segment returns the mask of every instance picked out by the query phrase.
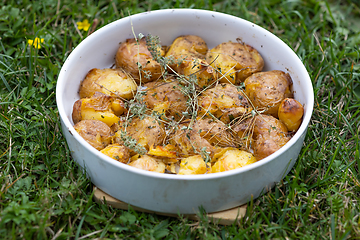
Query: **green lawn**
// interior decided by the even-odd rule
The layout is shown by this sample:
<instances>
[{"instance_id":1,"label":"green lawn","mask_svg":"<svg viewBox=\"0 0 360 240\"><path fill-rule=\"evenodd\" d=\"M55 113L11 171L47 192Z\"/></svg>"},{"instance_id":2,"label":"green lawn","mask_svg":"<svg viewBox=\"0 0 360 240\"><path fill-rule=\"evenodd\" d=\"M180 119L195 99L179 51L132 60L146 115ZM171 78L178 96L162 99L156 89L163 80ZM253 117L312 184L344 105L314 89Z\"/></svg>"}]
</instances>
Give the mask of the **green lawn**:
<instances>
[{"instance_id":1,"label":"green lawn","mask_svg":"<svg viewBox=\"0 0 360 240\"><path fill-rule=\"evenodd\" d=\"M360 168L359 145L360 117L360 50L360 7L356 0L310 1L292 0L285 1L277 0L239 1L196 0L98 1L73 1L67 0L29 1L1 0L0 10L0 136L2 140L0 146L0 239L122 239L126 238L147 239L346 239L360 239ZM92 183L86 179L73 160L61 132L55 97L55 87L60 68L68 55L89 33L117 19L140 12L166 8L196 8L213 10L230 14L249 20L269 30L291 46L304 63L312 79L315 93L315 103L313 116L299 159L289 174L268 193L248 204L246 216L236 225L225 226L209 223L205 217L198 221L165 217L133 211L123 211L95 203L92 198L93 189ZM78 28L76 23L87 19L92 25L88 31ZM30 43L36 38L41 39L39 49Z\"/></svg>"}]
</instances>

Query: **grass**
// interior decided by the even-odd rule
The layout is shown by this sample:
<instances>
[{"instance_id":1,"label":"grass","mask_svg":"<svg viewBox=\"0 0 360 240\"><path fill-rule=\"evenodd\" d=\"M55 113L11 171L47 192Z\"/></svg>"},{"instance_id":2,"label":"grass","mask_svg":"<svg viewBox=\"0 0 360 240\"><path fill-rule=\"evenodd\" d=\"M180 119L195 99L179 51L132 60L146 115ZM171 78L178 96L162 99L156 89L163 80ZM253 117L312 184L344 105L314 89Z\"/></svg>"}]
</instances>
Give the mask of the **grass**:
<instances>
[{"instance_id":1,"label":"grass","mask_svg":"<svg viewBox=\"0 0 360 240\"><path fill-rule=\"evenodd\" d=\"M0 149L0 236L5 239L122 239L126 238L145 239L297 239L360 239L360 169L359 142L360 120L360 50L360 9L355 0L342 1L338 0L326 1L235 0L231 1L201 0L93 1L23 1L1 0L0 9L0 134L2 141ZM59 119L55 99L55 89L57 77L62 64L70 52L93 30L84 31L76 28L76 22L88 19L97 29L110 22L128 15L150 10L172 8L195 8L215 10L244 18L265 28L277 35L291 47L303 61L312 79L315 92L314 112L299 159L289 174L268 193L249 203L246 215L238 225L223 226L211 223L203 216L200 221L171 218L129 210L125 211L98 204L92 201L92 184L82 173L73 161L60 129ZM36 38L44 39L39 50L29 46L28 41Z\"/></svg>"}]
</instances>

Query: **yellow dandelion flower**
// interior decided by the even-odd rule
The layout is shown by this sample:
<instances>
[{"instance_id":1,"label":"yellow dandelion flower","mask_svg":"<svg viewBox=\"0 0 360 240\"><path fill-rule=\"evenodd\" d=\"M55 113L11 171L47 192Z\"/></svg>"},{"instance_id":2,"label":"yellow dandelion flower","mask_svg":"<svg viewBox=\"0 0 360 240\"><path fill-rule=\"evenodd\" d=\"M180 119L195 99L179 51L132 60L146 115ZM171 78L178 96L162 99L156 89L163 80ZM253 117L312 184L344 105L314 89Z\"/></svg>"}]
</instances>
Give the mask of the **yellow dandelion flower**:
<instances>
[{"instance_id":1,"label":"yellow dandelion flower","mask_svg":"<svg viewBox=\"0 0 360 240\"><path fill-rule=\"evenodd\" d=\"M36 49L40 49L41 47L41 43L45 42L44 41L44 39L43 38L39 38L37 37L33 40L29 39L28 42L29 45L35 47Z\"/></svg>"},{"instance_id":2,"label":"yellow dandelion flower","mask_svg":"<svg viewBox=\"0 0 360 240\"><path fill-rule=\"evenodd\" d=\"M90 26L90 24L88 20L86 19L81 22L77 22L77 26L79 30L81 30L88 31L88 30Z\"/></svg>"}]
</instances>

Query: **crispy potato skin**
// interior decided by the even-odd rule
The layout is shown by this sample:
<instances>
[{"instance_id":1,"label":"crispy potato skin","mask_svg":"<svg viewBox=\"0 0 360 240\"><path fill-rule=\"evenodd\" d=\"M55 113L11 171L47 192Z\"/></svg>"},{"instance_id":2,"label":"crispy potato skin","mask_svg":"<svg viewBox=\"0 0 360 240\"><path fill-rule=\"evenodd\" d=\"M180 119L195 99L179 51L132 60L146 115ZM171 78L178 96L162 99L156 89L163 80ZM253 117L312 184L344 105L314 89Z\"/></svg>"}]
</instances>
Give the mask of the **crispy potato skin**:
<instances>
[{"instance_id":1,"label":"crispy potato skin","mask_svg":"<svg viewBox=\"0 0 360 240\"><path fill-rule=\"evenodd\" d=\"M245 91L250 100L253 104L255 108L262 109L266 109L265 114L270 114L277 118L278 113L278 109L281 102L286 98L292 98L293 96L292 91L291 93L292 80L289 74L279 70L274 70L272 71L255 73L249 77L245 81Z\"/></svg>"},{"instance_id":2,"label":"crispy potato skin","mask_svg":"<svg viewBox=\"0 0 360 240\"><path fill-rule=\"evenodd\" d=\"M152 146L162 145L166 136L165 130L163 125L158 122L155 118L150 117L146 117L143 119L138 118L134 118L129 122L127 124L126 129L126 133L134 139L147 150ZM123 142L121 139L121 131L125 129L124 122L120 130L115 133L115 142L122 144Z\"/></svg>"},{"instance_id":3,"label":"crispy potato skin","mask_svg":"<svg viewBox=\"0 0 360 240\"><path fill-rule=\"evenodd\" d=\"M162 105L166 105L162 109L167 117L174 117L175 120L180 120L183 116L183 112L185 112L187 108L186 101L187 103L187 99L183 93L180 89L181 89L178 83L175 79L171 79L167 81L156 81L144 84L146 94L143 99L149 109L152 109L161 113L158 107Z\"/></svg>"},{"instance_id":4,"label":"crispy potato skin","mask_svg":"<svg viewBox=\"0 0 360 240\"><path fill-rule=\"evenodd\" d=\"M288 130L291 131L296 131L299 127L301 125L302 119L304 113L304 109L302 105L296 100L292 98L285 98L281 103L278 110L278 114L279 120L280 120L286 125Z\"/></svg>"},{"instance_id":5,"label":"crispy potato skin","mask_svg":"<svg viewBox=\"0 0 360 240\"><path fill-rule=\"evenodd\" d=\"M76 101L73 106L72 119L75 124L81 120L90 119L99 120L105 122L109 126L111 126L119 121L119 116L125 112L126 110L124 102L120 99L109 96L102 93L97 92L90 98L84 98Z\"/></svg>"},{"instance_id":6,"label":"crispy potato skin","mask_svg":"<svg viewBox=\"0 0 360 240\"><path fill-rule=\"evenodd\" d=\"M125 146L115 143L116 144L111 144L105 147L104 149L100 150L100 152L118 161L127 164L130 158L130 154L129 151Z\"/></svg>"},{"instance_id":7,"label":"crispy potato skin","mask_svg":"<svg viewBox=\"0 0 360 240\"><path fill-rule=\"evenodd\" d=\"M140 39L137 43L136 39L132 38L133 39L127 39L125 42L121 43L116 54L115 61L116 66L123 69L131 74L131 75L137 83L141 82L144 83L156 80L161 76L164 71L161 66L158 62L154 60L146 44L146 39L144 38ZM164 49L159 49L161 55L164 56L165 54ZM139 67L137 63L141 63L141 71L139 71Z\"/></svg>"},{"instance_id":8,"label":"crispy potato skin","mask_svg":"<svg viewBox=\"0 0 360 240\"><path fill-rule=\"evenodd\" d=\"M101 121L97 120L81 120L81 121L74 125L75 130L79 133L81 137L85 140L92 146L98 150L102 150L103 149L112 142L113 137L114 133L113 133L108 125Z\"/></svg>"},{"instance_id":9,"label":"crispy potato skin","mask_svg":"<svg viewBox=\"0 0 360 240\"><path fill-rule=\"evenodd\" d=\"M174 62L169 64L170 68L179 74L184 75L188 77L195 76L197 80L197 85L201 88L207 87L216 81L216 76L215 71L205 60L205 54L208 49L205 41L201 37L193 35L187 35L185 36L180 36L174 40L166 54L166 58L172 56L175 60Z\"/></svg>"},{"instance_id":10,"label":"crispy potato skin","mask_svg":"<svg viewBox=\"0 0 360 240\"><path fill-rule=\"evenodd\" d=\"M215 162L211 169L211 172L214 173L218 172L222 172L239 168L248 165L257 161L257 160L251 153L241 150L233 148L230 148Z\"/></svg>"},{"instance_id":11,"label":"crispy potato skin","mask_svg":"<svg viewBox=\"0 0 360 240\"><path fill-rule=\"evenodd\" d=\"M100 92L114 97L118 97L126 99L131 99L136 91L137 87L136 83L122 70L118 69L99 69L95 68L90 70L83 81L81 82L79 92L80 98L88 98L93 96L96 92Z\"/></svg>"},{"instance_id":12,"label":"crispy potato skin","mask_svg":"<svg viewBox=\"0 0 360 240\"><path fill-rule=\"evenodd\" d=\"M254 134L255 143L254 146L254 153L255 157L259 160L264 158L270 155L278 150L288 142L291 138L288 133L288 130L285 124L276 118L270 115L261 114L256 116L254 120L255 121Z\"/></svg>"},{"instance_id":13,"label":"crispy potato skin","mask_svg":"<svg viewBox=\"0 0 360 240\"><path fill-rule=\"evenodd\" d=\"M257 50L249 45L237 42L224 42L209 51L206 56L206 61L210 63L213 68L219 70L217 78L220 79L220 82L229 82L234 84L238 84L242 82L249 76L253 73L261 71L263 69L264 63L263 59Z\"/></svg>"},{"instance_id":14,"label":"crispy potato skin","mask_svg":"<svg viewBox=\"0 0 360 240\"><path fill-rule=\"evenodd\" d=\"M205 55L208 50L207 44L206 43L201 37L194 35L183 35L185 36L180 36L175 39L168 50L166 54L166 57L173 56L176 58L178 58L182 56L192 56L196 58L204 59Z\"/></svg>"},{"instance_id":15,"label":"crispy potato skin","mask_svg":"<svg viewBox=\"0 0 360 240\"><path fill-rule=\"evenodd\" d=\"M146 155L144 155L139 158L129 163L128 165L140 169L148 171L156 172L160 173L164 173L165 171L165 164L162 162L153 157Z\"/></svg>"},{"instance_id":16,"label":"crispy potato skin","mask_svg":"<svg viewBox=\"0 0 360 240\"><path fill-rule=\"evenodd\" d=\"M190 175L205 174L207 171L207 167L205 162L201 156L202 155L195 155L193 156L192 156L185 158L182 159L180 164L179 175Z\"/></svg>"},{"instance_id":17,"label":"crispy potato skin","mask_svg":"<svg viewBox=\"0 0 360 240\"><path fill-rule=\"evenodd\" d=\"M251 106L244 93L241 89L231 84L221 83L212 88L205 90L198 99L198 103L201 109L199 115L206 115L210 113L225 123L229 123L233 120L251 111L252 110Z\"/></svg>"},{"instance_id":18,"label":"crispy potato skin","mask_svg":"<svg viewBox=\"0 0 360 240\"><path fill-rule=\"evenodd\" d=\"M214 121L213 119L207 118L202 119L198 118L195 123L190 124L190 120L179 125L179 127L172 136L170 136L169 142L177 148L179 153L181 157L187 157L193 155L202 153L203 149L208 153L211 158L214 154L217 147L222 146L232 146L234 143L233 138L229 132L225 124L219 121Z\"/></svg>"}]
</instances>

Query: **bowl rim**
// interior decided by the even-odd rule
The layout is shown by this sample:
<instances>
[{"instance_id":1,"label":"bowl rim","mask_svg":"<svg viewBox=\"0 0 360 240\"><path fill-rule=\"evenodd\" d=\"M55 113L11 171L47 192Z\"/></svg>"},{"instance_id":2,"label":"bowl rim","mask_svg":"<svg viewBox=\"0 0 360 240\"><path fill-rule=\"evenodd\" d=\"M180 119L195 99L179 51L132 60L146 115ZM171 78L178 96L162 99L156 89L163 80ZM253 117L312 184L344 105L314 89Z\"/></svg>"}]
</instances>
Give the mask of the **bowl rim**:
<instances>
[{"instance_id":1,"label":"bowl rim","mask_svg":"<svg viewBox=\"0 0 360 240\"><path fill-rule=\"evenodd\" d=\"M302 134L306 134L307 129L313 112L314 96L314 92L311 80L307 70L301 60L291 48L277 36L264 28L254 23L239 17L228 14L208 10L196 9L162 9L135 14L114 21L100 28L80 42L67 57L62 66L57 80L56 91L56 101L60 119L76 140L84 147L102 161L105 161L115 167L120 168L133 173L143 175L148 177L175 180L191 181L196 180L204 180L220 178L236 175L258 168L258 167L276 159L280 155L287 150L300 138ZM68 59L75 55L79 49L94 38L98 38L107 28L114 26L118 23L132 19L140 18L153 13L160 14L165 14L174 13L174 12L199 14L212 14L215 16L223 16L232 18L250 25L256 26L268 36L270 36L275 39L292 54L305 73L306 79L301 80L306 82L307 88L312 91L307 100L307 105L304 114L303 122L302 123L297 131L287 143L276 152L261 160L246 166L232 170L217 173L193 175L182 175L158 173L135 168L119 162L107 156L94 148L81 137L76 131L67 116L63 104L61 90L65 89L64 85L63 76L69 63Z\"/></svg>"}]
</instances>

